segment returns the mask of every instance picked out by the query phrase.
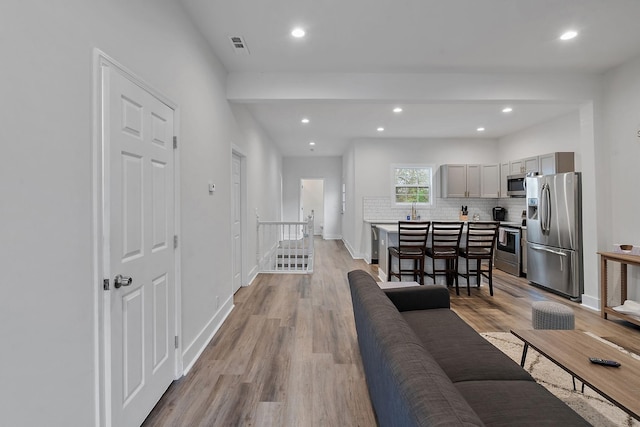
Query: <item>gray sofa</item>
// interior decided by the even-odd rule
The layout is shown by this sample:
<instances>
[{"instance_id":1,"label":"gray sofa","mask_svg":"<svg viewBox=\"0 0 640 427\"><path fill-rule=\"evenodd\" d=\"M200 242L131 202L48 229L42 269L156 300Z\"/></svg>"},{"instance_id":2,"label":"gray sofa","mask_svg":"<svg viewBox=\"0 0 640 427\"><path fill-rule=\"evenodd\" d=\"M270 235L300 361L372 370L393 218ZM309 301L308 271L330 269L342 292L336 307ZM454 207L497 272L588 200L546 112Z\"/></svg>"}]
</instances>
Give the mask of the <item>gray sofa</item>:
<instances>
[{"instance_id":1,"label":"gray sofa","mask_svg":"<svg viewBox=\"0 0 640 427\"><path fill-rule=\"evenodd\" d=\"M372 276L360 269L348 273L359 345L371 400L380 426L589 426L586 421L535 381L526 371L483 338L450 309L448 289L444 286L430 285L381 290Z\"/></svg>"}]
</instances>

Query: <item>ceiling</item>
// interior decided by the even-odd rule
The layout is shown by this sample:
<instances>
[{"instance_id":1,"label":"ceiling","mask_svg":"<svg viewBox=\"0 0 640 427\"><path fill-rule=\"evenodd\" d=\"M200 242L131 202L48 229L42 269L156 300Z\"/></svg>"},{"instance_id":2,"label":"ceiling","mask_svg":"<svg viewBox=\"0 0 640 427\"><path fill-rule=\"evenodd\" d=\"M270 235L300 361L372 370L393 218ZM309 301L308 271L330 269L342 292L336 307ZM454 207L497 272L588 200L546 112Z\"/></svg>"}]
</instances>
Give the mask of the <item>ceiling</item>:
<instances>
[{"instance_id":1,"label":"ceiling","mask_svg":"<svg viewBox=\"0 0 640 427\"><path fill-rule=\"evenodd\" d=\"M313 75L319 73L538 73L543 74L600 73L640 54L639 0L339 0L181 0L194 22L229 73L293 73ZM505 105L495 102L420 103L396 98L372 101L342 100L272 100L247 102L246 106L285 155L341 155L349 141L358 138L498 138L578 109L578 104L548 104L520 102L509 115L500 112ZM229 36L242 36L250 53L238 54L233 48ZM563 43L558 36L569 28L579 32L575 39ZM303 39L294 39L289 32L296 26L304 28L307 34ZM391 112L395 106L402 106L403 112L398 114ZM311 119L307 125L299 121L304 117ZM378 126L384 126L384 132L375 131ZM486 129L483 133L476 130L480 125Z\"/></svg>"}]
</instances>

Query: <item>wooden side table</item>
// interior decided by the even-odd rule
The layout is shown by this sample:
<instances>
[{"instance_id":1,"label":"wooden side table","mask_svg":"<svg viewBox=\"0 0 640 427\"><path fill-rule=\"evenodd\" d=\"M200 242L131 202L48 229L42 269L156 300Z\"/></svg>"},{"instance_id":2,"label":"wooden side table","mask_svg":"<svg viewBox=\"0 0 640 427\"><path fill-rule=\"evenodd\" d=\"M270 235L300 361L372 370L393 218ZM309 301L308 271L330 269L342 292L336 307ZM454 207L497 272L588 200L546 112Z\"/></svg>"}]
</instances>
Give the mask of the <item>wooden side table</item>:
<instances>
[{"instance_id":1,"label":"wooden side table","mask_svg":"<svg viewBox=\"0 0 640 427\"><path fill-rule=\"evenodd\" d=\"M640 256L622 253L606 252L597 252L600 256L601 270L600 286L601 288L601 317L606 319L609 314L629 322L640 326L640 319L616 311L607 305L608 265L608 261L619 262L621 267L620 289L621 299L620 304L623 304L627 297L627 266L630 265L640 266Z\"/></svg>"}]
</instances>

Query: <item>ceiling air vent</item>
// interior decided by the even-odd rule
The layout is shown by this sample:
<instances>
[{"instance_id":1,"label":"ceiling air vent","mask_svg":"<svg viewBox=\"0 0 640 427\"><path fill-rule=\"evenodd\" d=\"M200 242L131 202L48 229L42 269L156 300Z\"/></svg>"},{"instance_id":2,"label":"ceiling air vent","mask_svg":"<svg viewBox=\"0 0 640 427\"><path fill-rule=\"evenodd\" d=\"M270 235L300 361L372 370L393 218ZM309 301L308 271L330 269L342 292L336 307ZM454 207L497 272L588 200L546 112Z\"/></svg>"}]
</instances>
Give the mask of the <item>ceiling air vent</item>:
<instances>
[{"instance_id":1,"label":"ceiling air vent","mask_svg":"<svg viewBox=\"0 0 640 427\"><path fill-rule=\"evenodd\" d=\"M233 48L237 55L238 54L248 54L250 53L247 45L243 38L240 36L230 36L229 39Z\"/></svg>"}]
</instances>

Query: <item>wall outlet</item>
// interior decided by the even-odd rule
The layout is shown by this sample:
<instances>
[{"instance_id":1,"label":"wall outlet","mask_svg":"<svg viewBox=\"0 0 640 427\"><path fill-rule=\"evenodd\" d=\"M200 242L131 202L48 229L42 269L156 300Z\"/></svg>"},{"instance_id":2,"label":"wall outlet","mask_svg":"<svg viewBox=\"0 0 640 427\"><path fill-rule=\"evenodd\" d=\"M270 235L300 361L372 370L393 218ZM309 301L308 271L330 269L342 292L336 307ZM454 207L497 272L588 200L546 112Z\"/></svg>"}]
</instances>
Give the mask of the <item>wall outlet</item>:
<instances>
[{"instance_id":1,"label":"wall outlet","mask_svg":"<svg viewBox=\"0 0 640 427\"><path fill-rule=\"evenodd\" d=\"M208 186L209 193L211 193L215 192L215 184L211 183L209 183Z\"/></svg>"}]
</instances>

